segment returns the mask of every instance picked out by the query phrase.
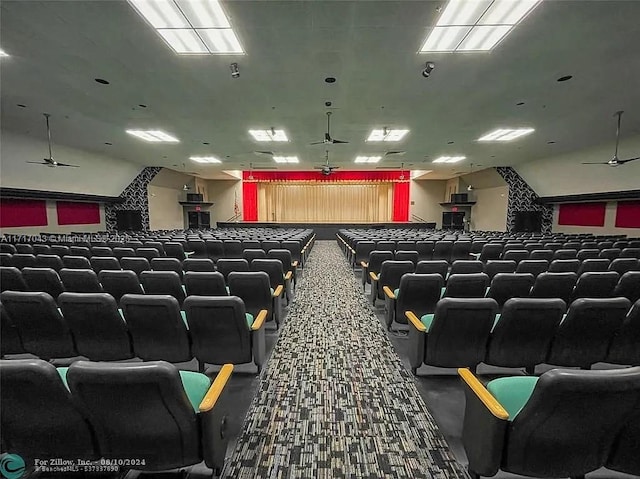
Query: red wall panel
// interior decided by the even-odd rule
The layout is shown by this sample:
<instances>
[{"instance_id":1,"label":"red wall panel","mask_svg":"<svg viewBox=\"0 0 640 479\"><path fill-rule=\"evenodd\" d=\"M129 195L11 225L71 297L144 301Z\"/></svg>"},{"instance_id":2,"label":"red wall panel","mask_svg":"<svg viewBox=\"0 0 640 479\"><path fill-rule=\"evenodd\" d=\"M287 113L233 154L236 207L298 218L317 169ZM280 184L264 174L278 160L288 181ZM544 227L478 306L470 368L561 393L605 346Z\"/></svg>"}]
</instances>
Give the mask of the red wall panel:
<instances>
[{"instance_id":1,"label":"red wall panel","mask_svg":"<svg viewBox=\"0 0 640 479\"><path fill-rule=\"evenodd\" d=\"M606 203L575 203L559 204L558 225L585 226L593 226L600 227L604 226L606 209Z\"/></svg>"},{"instance_id":2,"label":"red wall panel","mask_svg":"<svg viewBox=\"0 0 640 479\"><path fill-rule=\"evenodd\" d=\"M615 226L622 228L640 228L640 201L629 201L627 202L618 202L617 206Z\"/></svg>"},{"instance_id":3,"label":"red wall panel","mask_svg":"<svg viewBox=\"0 0 640 479\"><path fill-rule=\"evenodd\" d=\"M60 225L73 225L96 224L100 224L100 209L98 203L72 202L68 202L58 201L56 204L58 223Z\"/></svg>"},{"instance_id":4,"label":"red wall panel","mask_svg":"<svg viewBox=\"0 0 640 479\"><path fill-rule=\"evenodd\" d=\"M410 183L406 181L404 182L399 182L394 185L393 196L393 208L392 221L405 222L409 221L409 209L410 187Z\"/></svg>"},{"instance_id":5,"label":"red wall panel","mask_svg":"<svg viewBox=\"0 0 640 479\"><path fill-rule=\"evenodd\" d=\"M258 207L257 182L249 182L245 181L243 184L243 221L258 221Z\"/></svg>"},{"instance_id":6,"label":"red wall panel","mask_svg":"<svg viewBox=\"0 0 640 479\"><path fill-rule=\"evenodd\" d=\"M47 218L46 201L42 200L2 199L0 201L0 227L42 226L46 226L48 223Z\"/></svg>"}]
</instances>

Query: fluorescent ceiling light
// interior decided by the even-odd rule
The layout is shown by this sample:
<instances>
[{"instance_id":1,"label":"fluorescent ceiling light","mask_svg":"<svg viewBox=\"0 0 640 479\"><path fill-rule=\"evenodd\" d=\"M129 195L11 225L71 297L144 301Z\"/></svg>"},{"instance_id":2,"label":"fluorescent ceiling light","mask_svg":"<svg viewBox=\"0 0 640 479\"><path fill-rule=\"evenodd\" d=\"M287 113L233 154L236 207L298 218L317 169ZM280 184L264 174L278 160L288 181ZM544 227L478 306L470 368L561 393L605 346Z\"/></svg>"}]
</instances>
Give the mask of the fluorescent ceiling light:
<instances>
[{"instance_id":1,"label":"fluorescent ceiling light","mask_svg":"<svg viewBox=\"0 0 640 479\"><path fill-rule=\"evenodd\" d=\"M518 129L497 129L479 138L477 141L482 142L502 142L511 141L523 136L527 135L535 131L533 128L520 128Z\"/></svg>"},{"instance_id":2,"label":"fluorescent ceiling light","mask_svg":"<svg viewBox=\"0 0 640 479\"><path fill-rule=\"evenodd\" d=\"M382 156L357 156L354 162L357 163L377 163L381 160Z\"/></svg>"},{"instance_id":3,"label":"fluorescent ceiling light","mask_svg":"<svg viewBox=\"0 0 640 479\"><path fill-rule=\"evenodd\" d=\"M210 52L220 54L228 54L233 53L242 54L244 52L233 30L231 29L197 29L196 31Z\"/></svg>"},{"instance_id":4,"label":"fluorescent ceiling light","mask_svg":"<svg viewBox=\"0 0 640 479\"><path fill-rule=\"evenodd\" d=\"M218 158L211 156L193 156L189 158L189 159L195 162L200 163L221 163L221 162Z\"/></svg>"},{"instance_id":5,"label":"fluorescent ceiling light","mask_svg":"<svg viewBox=\"0 0 640 479\"><path fill-rule=\"evenodd\" d=\"M210 52L203 42L193 29L157 29L158 32L175 52L179 54L209 54Z\"/></svg>"},{"instance_id":6,"label":"fluorescent ceiling light","mask_svg":"<svg viewBox=\"0 0 640 479\"><path fill-rule=\"evenodd\" d=\"M0 49L0 57L7 57L9 56L4 50Z\"/></svg>"},{"instance_id":7,"label":"fluorescent ceiling light","mask_svg":"<svg viewBox=\"0 0 640 479\"><path fill-rule=\"evenodd\" d=\"M178 139L162 131L158 130L126 130L127 133L149 142L167 142L176 143L180 141Z\"/></svg>"},{"instance_id":8,"label":"fluorescent ceiling light","mask_svg":"<svg viewBox=\"0 0 640 479\"><path fill-rule=\"evenodd\" d=\"M430 32L419 52L474 51L488 51L492 49L530 12L543 0L450 0L434 28Z\"/></svg>"},{"instance_id":9,"label":"fluorescent ceiling light","mask_svg":"<svg viewBox=\"0 0 640 479\"><path fill-rule=\"evenodd\" d=\"M408 129L383 129L373 129L366 141L381 141L396 142L401 140L409 131Z\"/></svg>"},{"instance_id":10,"label":"fluorescent ceiling light","mask_svg":"<svg viewBox=\"0 0 640 479\"><path fill-rule=\"evenodd\" d=\"M273 156L273 160L277 163L299 163L298 157L296 156Z\"/></svg>"},{"instance_id":11,"label":"fluorescent ceiling light","mask_svg":"<svg viewBox=\"0 0 640 479\"><path fill-rule=\"evenodd\" d=\"M442 156L432 161L432 163L456 163L462 161L467 158L464 156Z\"/></svg>"},{"instance_id":12,"label":"fluorescent ceiling light","mask_svg":"<svg viewBox=\"0 0 640 479\"><path fill-rule=\"evenodd\" d=\"M284 130L269 129L267 130L249 130L249 132L253 137L256 141L263 142L285 142L289 141Z\"/></svg>"},{"instance_id":13,"label":"fluorescent ceiling light","mask_svg":"<svg viewBox=\"0 0 640 479\"><path fill-rule=\"evenodd\" d=\"M243 54L244 51L237 38L223 9L218 0L127 0L135 9L165 40L178 54Z\"/></svg>"}]
</instances>

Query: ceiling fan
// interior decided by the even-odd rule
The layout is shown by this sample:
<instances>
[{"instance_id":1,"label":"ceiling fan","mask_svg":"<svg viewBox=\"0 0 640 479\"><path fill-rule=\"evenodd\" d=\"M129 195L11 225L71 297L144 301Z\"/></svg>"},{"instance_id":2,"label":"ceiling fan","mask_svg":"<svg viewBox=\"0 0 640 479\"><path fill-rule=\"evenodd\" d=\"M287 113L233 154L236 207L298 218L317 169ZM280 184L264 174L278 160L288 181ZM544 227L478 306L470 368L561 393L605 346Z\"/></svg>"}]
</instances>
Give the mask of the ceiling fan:
<instances>
[{"instance_id":1,"label":"ceiling fan","mask_svg":"<svg viewBox=\"0 0 640 479\"><path fill-rule=\"evenodd\" d=\"M640 159L640 157L638 157L622 160L618 159L618 149L620 132L621 118L624 111L618 111L613 115L618 117L617 121L616 140L615 152L613 157L609 161L605 162L584 162L581 164L588 164L607 165L613 167L617 167L625 164L626 163Z\"/></svg>"},{"instance_id":2,"label":"ceiling fan","mask_svg":"<svg viewBox=\"0 0 640 479\"><path fill-rule=\"evenodd\" d=\"M273 166L259 166L261 165L256 166L252 163L249 164L249 169L252 170L260 170L260 169L264 170L273 169L277 169L277 167Z\"/></svg>"},{"instance_id":3,"label":"ceiling fan","mask_svg":"<svg viewBox=\"0 0 640 479\"><path fill-rule=\"evenodd\" d=\"M376 169L404 169L404 164L406 163L401 163L401 165L396 165L398 164L392 165L377 166ZM406 165L410 166L413 166L413 163L409 163Z\"/></svg>"},{"instance_id":4,"label":"ceiling fan","mask_svg":"<svg viewBox=\"0 0 640 479\"><path fill-rule=\"evenodd\" d=\"M310 143L311 145L326 144L345 144L349 143L348 141L338 140L332 138L330 134L330 119L332 112L330 111L326 111L327 119L327 130L324 136L324 139L320 141Z\"/></svg>"},{"instance_id":5,"label":"ceiling fan","mask_svg":"<svg viewBox=\"0 0 640 479\"><path fill-rule=\"evenodd\" d=\"M51 134L49 122L49 118L51 115L45 112L44 114L46 121L48 144L49 158L44 158L42 162L30 161L25 161L28 163L44 165L50 167L80 167L77 165L75 165L57 162L57 161L53 159L52 153L51 140Z\"/></svg>"},{"instance_id":6,"label":"ceiling fan","mask_svg":"<svg viewBox=\"0 0 640 479\"><path fill-rule=\"evenodd\" d=\"M332 174L333 170L341 167L337 166L330 166L329 163L329 152L328 149L325 153L326 164L321 166L314 166L314 169L319 169L321 170L321 174L327 176L331 174Z\"/></svg>"}]
</instances>

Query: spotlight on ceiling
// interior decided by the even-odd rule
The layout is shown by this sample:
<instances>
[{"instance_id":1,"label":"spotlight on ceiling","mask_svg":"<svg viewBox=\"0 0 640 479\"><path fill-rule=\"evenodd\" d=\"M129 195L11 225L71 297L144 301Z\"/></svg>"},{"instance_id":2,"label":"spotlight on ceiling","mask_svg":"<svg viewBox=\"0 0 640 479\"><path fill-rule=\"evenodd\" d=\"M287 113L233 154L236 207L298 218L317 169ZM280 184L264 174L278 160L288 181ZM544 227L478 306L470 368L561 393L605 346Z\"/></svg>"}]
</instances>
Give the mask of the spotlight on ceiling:
<instances>
[{"instance_id":1,"label":"spotlight on ceiling","mask_svg":"<svg viewBox=\"0 0 640 479\"><path fill-rule=\"evenodd\" d=\"M435 67L435 64L432 62L426 62L426 64L425 68L421 73L423 77L428 78Z\"/></svg>"},{"instance_id":2,"label":"spotlight on ceiling","mask_svg":"<svg viewBox=\"0 0 640 479\"><path fill-rule=\"evenodd\" d=\"M184 184L182 188L183 191L188 191L190 190L190 186L188 184Z\"/></svg>"},{"instance_id":3,"label":"spotlight on ceiling","mask_svg":"<svg viewBox=\"0 0 640 479\"><path fill-rule=\"evenodd\" d=\"M234 62L230 64L231 75L233 79L241 77L240 76L240 72L239 71L238 64Z\"/></svg>"}]
</instances>

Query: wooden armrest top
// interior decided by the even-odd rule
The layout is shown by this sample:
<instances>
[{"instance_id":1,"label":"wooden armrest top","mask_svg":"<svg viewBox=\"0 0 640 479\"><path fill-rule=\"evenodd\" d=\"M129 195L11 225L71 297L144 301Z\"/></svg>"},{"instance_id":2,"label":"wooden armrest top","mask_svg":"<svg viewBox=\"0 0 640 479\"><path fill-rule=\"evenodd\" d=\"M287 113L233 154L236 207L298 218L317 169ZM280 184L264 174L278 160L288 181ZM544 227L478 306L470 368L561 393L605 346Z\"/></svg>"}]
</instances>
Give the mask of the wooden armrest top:
<instances>
[{"instance_id":1,"label":"wooden armrest top","mask_svg":"<svg viewBox=\"0 0 640 479\"><path fill-rule=\"evenodd\" d=\"M253 331L257 330L261 328L267 316L268 312L267 310L261 310L251 326L251 330Z\"/></svg>"},{"instance_id":2,"label":"wooden armrest top","mask_svg":"<svg viewBox=\"0 0 640 479\"><path fill-rule=\"evenodd\" d=\"M375 273L374 272L370 272L369 274L372 280L377 281L379 280L379 276Z\"/></svg>"},{"instance_id":3,"label":"wooden armrest top","mask_svg":"<svg viewBox=\"0 0 640 479\"><path fill-rule=\"evenodd\" d=\"M283 289L283 285L278 285L274 291L273 295L274 297L278 297L281 296Z\"/></svg>"},{"instance_id":4,"label":"wooden armrest top","mask_svg":"<svg viewBox=\"0 0 640 479\"><path fill-rule=\"evenodd\" d=\"M508 420L509 416L508 412L504 408L497 400L472 373L468 368L459 368L458 373L463 380L476 395L480 400L495 417L502 420Z\"/></svg>"},{"instance_id":5,"label":"wooden armrest top","mask_svg":"<svg viewBox=\"0 0 640 479\"><path fill-rule=\"evenodd\" d=\"M201 402L199 406L199 412L205 412L210 411L214 407L229 379L233 371L234 367L232 364L225 364L221 369Z\"/></svg>"},{"instance_id":6,"label":"wooden armrest top","mask_svg":"<svg viewBox=\"0 0 640 479\"><path fill-rule=\"evenodd\" d=\"M389 299L396 299L396 297L394 293L388 286L384 286L383 289L384 292Z\"/></svg>"},{"instance_id":7,"label":"wooden armrest top","mask_svg":"<svg viewBox=\"0 0 640 479\"><path fill-rule=\"evenodd\" d=\"M427 332L427 330L425 326L419 318L411 311L407 311L406 310L405 315L409 321L418 331L423 332Z\"/></svg>"},{"instance_id":8,"label":"wooden armrest top","mask_svg":"<svg viewBox=\"0 0 640 479\"><path fill-rule=\"evenodd\" d=\"M293 275L292 271L289 271L285 274L284 279L286 280L290 280L292 277L292 273Z\"/></svg>"}]
</instances>

